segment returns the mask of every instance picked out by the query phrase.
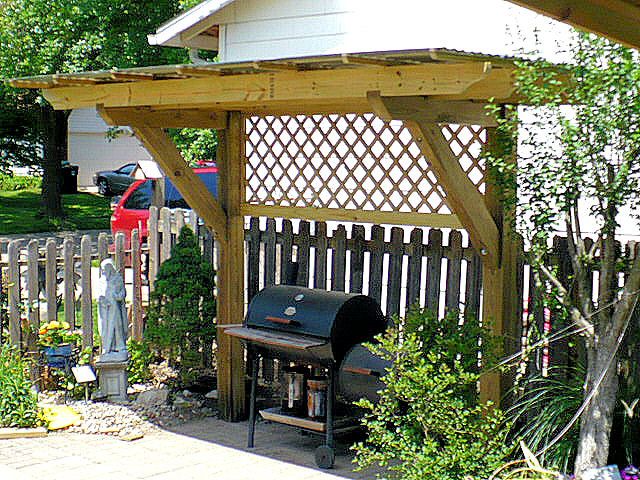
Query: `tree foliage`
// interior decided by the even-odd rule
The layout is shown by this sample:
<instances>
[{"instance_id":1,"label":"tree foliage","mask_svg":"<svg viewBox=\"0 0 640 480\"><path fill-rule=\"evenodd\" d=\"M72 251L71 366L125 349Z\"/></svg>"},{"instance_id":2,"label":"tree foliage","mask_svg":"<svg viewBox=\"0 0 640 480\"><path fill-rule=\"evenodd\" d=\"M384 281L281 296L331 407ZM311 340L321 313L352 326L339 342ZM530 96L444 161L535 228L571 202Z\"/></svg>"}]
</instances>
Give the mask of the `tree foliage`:
<instances>
[{"instance_id":1,"label":"tree foliage","mask_svg":"<svg viewBox=\"0 0 640 480\"><path fill-rule=\"evenodd\" d=\"M458 312L449 312L442 321L428 311L413 307L405 318L377 339L381 343L369 345L370 350L390 362L391 366L382 379L386 387L380 392L380 399L375 403L365 399L358 402L366 411L363 423L367 430L367 440L355 446L357 462L362 469L376 464L386 467L394 478L408 480L477 478L484 479L500 466L512 449L507 444L507 428L502 411L478 403L477 393L479 340L482 344L485 362L495 355L495 339L473 319L468 319L460 326Z\"/></svg>"},{"instance_id":2,"label":"tree foliage","mask_svg":"<svg viewBox=\"0 0 640 480\"><path fill-rule=\"evenodd\" d=\"M517 94L528 107L518 110L513 106L495 106L496 113L504 113L498 129L503 142L498 142L487 160L492 176L500 183L503 199L515 207L517 230L525 236L531 248L531 261L536 270L536 286L554 294L566 311L570 324L568 331L579 336L586 352L586 378L579 426L580 430L575 471L579 475L587 468L606 465L609 448L609 438L618 389L616 366L621 341L635 327L630 321L640 290L640 255L624 258L615 240L622 211L638 219L640 192L640 65L638 52L589 34L578 34L571 48L572 62L564 68L541 61L519 62L517 74ZM566 231L572 271L569 281L561 281L550 263L551 235L560 228ZM596 227L596 237L592 247L585 239L583 224L587 219ZM591 270L599 270L598 299L591 298ZM516 140L518 144L518 161L516 166L511 161ZM625 275L624 285L620 287L620 273Z\"/></svg>"}]
</instances>

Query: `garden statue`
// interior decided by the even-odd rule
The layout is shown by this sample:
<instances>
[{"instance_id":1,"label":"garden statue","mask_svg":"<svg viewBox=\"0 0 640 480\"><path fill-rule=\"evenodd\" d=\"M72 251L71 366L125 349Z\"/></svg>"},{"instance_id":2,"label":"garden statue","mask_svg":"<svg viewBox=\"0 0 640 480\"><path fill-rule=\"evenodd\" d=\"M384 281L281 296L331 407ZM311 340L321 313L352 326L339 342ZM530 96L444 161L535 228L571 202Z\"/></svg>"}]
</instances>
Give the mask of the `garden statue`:
<instances>
[{"instance_id":1,"label":"garden statue","mask_svg":"<svg viewBox=\"0 0 640 480\"><path fill-rule=\"evenodd\" d=\"M127 361L128 357L126 346L128 325L125 301L126 291L122 276L118 273L112 260L106 259L101 262L100 268L101 274L98 301L98 327L101 338L101 354L98 361L105 362Z\"/></svg>"}]
</instances>

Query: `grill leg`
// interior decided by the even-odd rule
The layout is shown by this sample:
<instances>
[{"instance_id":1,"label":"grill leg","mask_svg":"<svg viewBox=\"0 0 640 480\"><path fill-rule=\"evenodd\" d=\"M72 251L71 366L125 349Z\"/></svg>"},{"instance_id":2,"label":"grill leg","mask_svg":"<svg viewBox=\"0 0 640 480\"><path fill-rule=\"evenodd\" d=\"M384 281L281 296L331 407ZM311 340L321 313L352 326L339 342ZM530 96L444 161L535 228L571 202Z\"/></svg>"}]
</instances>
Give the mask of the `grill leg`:
<instances>
[{"instance_id":1,"label":"grill leg","mask_svg":"<svg viewBox=\"0 0 640 480\"><path fill-rule=\"evenodd\" d=\"M330 448L334 448L334 437L333 433L334 413L335 381L334 376L335 370L333 366L330 366L328 374L328 385L326 401L326 446Z\"/></svg>"},{"instance_id":2,"label":"grill leg","mask_svg":"<svg viewBox=\"0 0 640 480\"><path fill-rule=\"evenodd\" d=\"M334 447L334 430L333 426L334 420L335 380L335 366L333 365L329 368L328 377L328 385L326 401L326 438L325 445L318 447L315 453L315 460L317 465L323 469L328 469L333 467L335 458Z\"/></svg>"},{"instance_id":3,"label":"grill leg","mask_svg":"<svg viewBox=\"0 0 640 480\"><path fill-rule=\"evenodd\" d=\"M258 352L253 352L251 364L251 386L249 412L249 425L247 447L250 448L254 448L254 439L256 416L256 402L259 361L260 356L259 356Z\"/></svg>"}]
</instances>

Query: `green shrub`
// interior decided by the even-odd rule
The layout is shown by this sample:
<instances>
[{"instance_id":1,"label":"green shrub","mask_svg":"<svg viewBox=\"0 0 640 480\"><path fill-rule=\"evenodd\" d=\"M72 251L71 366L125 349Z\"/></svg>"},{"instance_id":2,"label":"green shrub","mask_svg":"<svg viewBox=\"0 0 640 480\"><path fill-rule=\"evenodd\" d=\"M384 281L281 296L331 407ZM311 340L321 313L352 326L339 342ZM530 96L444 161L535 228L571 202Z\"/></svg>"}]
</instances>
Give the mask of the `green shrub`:
<instances>
[{"instance_id":1,"label":"green shrub","mask_svg":"<svg viewBox=\"0 0 640 480\"><path fill-rule=\"evenodd\" d=\"M130 383L144 383L151 379L151 373L149 369L149 365L153 360L155 358L147 341L137 341L130 338L127 343L127 349L130 355L127 371L128 373L128 379Z\"/></svg>"},{"instance_id":2,"label":"green shrub","mask_svg":"<svg viewBox=\"0 0 640 480\"><path fill-rule=\"evenodd\" d=\"M459 315L454 311L440 321L430 312L413 307L403 321L399 321L377 340L381 343L368 346L374 352L392 363L383 380L386 386L380 393L380 400L375 403L365 399L357 403L366 411L363 423L367 431L367 441L355 444L356 460L360 469L375 465L383 466L390 472L384 477L408 480L458 480L462 478L486 478L502 464L512 449L506 443L507 427L504 421L504 415L499 409L478 404L477 385L480 374L477 367L479 342L484 346L485 359L494 354L488 350L497 343L475 320L467 319L463 325L459 325Z\"/></svg>"},{"instance_id":3,"label":"green shrub","mask_svg":"<svg viewBox=\"0 0 640 480\"><path fill-rule=\"evenodd\" d=\"M41 188L41 177L33 176L19 176L0 173L0 191L13 191L33 189L37 189Z\"/></svg>"},{"instance_id":4,"label":"green shrub","mask_svg":"<svg viewBox=\"0 0 640 480\"><path fill-rule=\"evenodd\" d=\"M152 293L145 334L145 338L155 353L169 360L171 365L178 368L181 378L185 383L200 368L207 366L206 361L210 358L216 331L215 323L214 270L201 254L195 235L190 228L185 226L181 231L177 242L171 252L171 257L161 265L155 283L155 289Z\"/></svg>"},{"instance_id":5,"label":"green shrub","mask_svg":"<svg viewBox=\"0 0 640 480\"><path fill-rule=\"evenodd\" d=\"M0 427L32 427L41 424L37 402L37 394L31 389L32 385L28 373L28 367L17 349L7 344L2 344L0 348Z\"/></svg>"}]
</instances>

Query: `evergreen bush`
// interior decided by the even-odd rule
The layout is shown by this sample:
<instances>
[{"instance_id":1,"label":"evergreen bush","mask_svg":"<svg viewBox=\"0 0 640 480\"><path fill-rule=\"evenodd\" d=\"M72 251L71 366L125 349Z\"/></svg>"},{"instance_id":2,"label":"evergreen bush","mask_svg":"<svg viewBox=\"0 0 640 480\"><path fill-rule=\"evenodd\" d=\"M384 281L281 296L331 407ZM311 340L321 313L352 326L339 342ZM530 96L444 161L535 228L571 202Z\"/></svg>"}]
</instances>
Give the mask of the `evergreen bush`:
<instances>
[{"instance_id":1,"label":"evergreen bush","mask_svg":"<svg viewBox=\"0 0 640 480\"><path fill-rule=\"evenodd\" d=\"M214 294L214 269L201 254L195 235L189 227L185 226L181 231L177 242L171 251L171 257L161 265L155 283L155 288L152 292L145 333L145 339L155 353L167 359L171 365L179 369L183 382L188 382L199 369L207 366L206 361L210 358L216 331L215 320L216 304Z\"/></svg>"}]
</instances>

